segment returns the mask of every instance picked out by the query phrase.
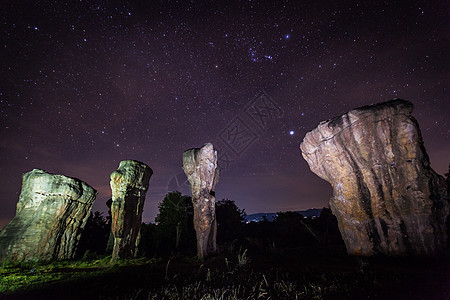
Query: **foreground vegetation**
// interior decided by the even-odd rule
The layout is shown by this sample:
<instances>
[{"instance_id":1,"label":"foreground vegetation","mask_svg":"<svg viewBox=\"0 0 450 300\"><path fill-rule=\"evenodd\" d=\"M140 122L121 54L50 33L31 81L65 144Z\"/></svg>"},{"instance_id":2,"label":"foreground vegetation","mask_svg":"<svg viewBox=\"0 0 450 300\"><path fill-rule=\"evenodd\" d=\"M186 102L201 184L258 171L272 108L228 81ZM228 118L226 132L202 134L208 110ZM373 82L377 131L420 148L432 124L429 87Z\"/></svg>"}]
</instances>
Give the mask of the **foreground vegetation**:
<instances>
[{"instance_id":1,"label":"foreground vegetation","mask_svg":"<svg viewBox=\"0 0 450 300\"><path fill-rule=\"evenodd\" d=\"M141 265L150 262L143 259L138 259L127 261L118 261L113 264L110 261L110 256L99 259L95 259L71 261L57 261L46 263L13 263L3 262L0 268L0 291L4 294L13 294L14 292L31 290L48 286L56 282L68 282L80 279L95 278L115 271L124 266L132 266Z\"/></svg>"},{"instance_id":2,"label":"foreground vegetation","mask_svg":"<svg viewBox=\"0 0 450 300\"><path fill-rule=\"evenodd\" d=\"M379 299L396 298L419 299L444 299L449 292L450 264L447 258L432 259L418 258L359 258L346 256L342 249L299 248L291 249L274 249L264 253L256 251L250 252L241 248L214 257L202 264L193 257L173 257L169 259L140 259L110 263L109 257L95 260L19 265L2 266L0 283L1 299L51 299L55 298L74 299L272 299Z\"/></svg>"},{"instance_id":3,"label":"foreground vegetation","mask_svg":"<svg viewBox=\"0 0 450 300\"><path fill-rule=\"evenodd\" d=\"M217 208L219 254L201 263L196 258L195 235L192 223L191 199L177 192L168 194L159 207L158 224L144 224L141 230L140 259L117 261L113 263L105 250L110 229L108 218L99 213L92 214L80 243L78 260L46 263L19 263L3 262L0 266L0 299L229 299L447 299L450 294L450 255L446 253L435 258L401 257L394 258L384 257L360 258L347 255L334 217L329 209L324 209L319 218L306 218L294 212L279 213L274 222L245 223L245 212L241 210L230 200L218 201Z\"/></svg>"}]
</instances>

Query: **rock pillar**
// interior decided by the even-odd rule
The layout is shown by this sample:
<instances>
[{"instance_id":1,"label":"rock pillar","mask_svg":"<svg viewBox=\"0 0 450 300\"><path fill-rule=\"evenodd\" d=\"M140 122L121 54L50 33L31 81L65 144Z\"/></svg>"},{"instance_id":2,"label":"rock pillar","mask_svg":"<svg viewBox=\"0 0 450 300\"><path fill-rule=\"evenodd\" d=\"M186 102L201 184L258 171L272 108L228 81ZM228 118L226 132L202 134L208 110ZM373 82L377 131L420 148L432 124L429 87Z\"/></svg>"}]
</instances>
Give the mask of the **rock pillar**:
<instances>
[{"instance_id":1,"label":"rock pillar","mask_svg":"<svg viewBox=\"0 0 450 300\"><path fill-rule=\"evenodd\" d=\"M443 248L446 240L445 221L448 214L448 204L444 179L431 169L429 159L425 150L418 123L411 115L413 104L407 101L395 99L387 102L359 108L327 121L321 122L317 128L307 133L300 147L304 158L308 163L312 171L332 185L334 195L330 202L330 206L338 221L340 230L349 254L362 255L371 255L380 253L388 255L402 255L406 254L423 255L431 254Z\"/></svg>"},{"instance_id":2,"label":"rock pillar","mask_svg":"<svg viewBox=\"0 0 450 300\"><path fill-rule=\"evenodd\" d=\"M142 219L142 215L146 193L148 189L150 177L152 176L153 172L151 168L142 162L131 160L120 161L119 168L110 175L110 182L112 193L111 215L112 219L111 230L114 240L112 256L112 260L130 258L136 257L138 248L137 248L140 238L140 231Z\"/></svg>"},{"instance_id":3,"label":"rock pillar","mask_svg":"<svg viewBox=\"0 0 450 300\"><path fill-rule=\"evenodd\" d=\"M199 148L189 149L183 153L183 168L187 176L190 183L194 210L194 227L196 231L197 243L197 254L199 259L202 260L211 254L216 253L216 241L217 225L215 211L215 186L218 181L219 175L219 171L217 163L217 152L211 143L207 143L203 147Z\"/></svg>"},{"instance_id":4,"label":"rock pillar","mask_svg":"<svg viewBox=\"0 0 450 300\"><path fill-rule=\"evenodd\" d=\"M81 180L60 175L51 174L39 169L35 169L23 175L22 190L17 204L16 215L0 234L0 260L9 260L17 262L24 261L44 261L70 259L74 258L81 235L83 229L91 212L92 206L97 194L96 190Z\"/></svg>"}]
</instances>

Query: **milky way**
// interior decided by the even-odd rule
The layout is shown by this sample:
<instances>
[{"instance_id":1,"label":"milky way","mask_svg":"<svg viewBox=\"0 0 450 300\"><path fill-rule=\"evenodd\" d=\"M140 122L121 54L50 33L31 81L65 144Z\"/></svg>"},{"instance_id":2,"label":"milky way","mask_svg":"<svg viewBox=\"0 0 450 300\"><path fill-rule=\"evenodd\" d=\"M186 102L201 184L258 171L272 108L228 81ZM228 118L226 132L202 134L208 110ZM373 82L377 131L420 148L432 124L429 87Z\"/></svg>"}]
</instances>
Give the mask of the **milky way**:
<instances>
[{"instance_id":1,"label":"milky way","mask_svg":"<svg viewBox=\"0 0 450 300\"><path fill-rule=\"evenodd\" d=\"M450 156L449 97L449 7L447 1L362 2L352 1L247 1L206 4L194 2L161 1L153 6L141 1L3 1L0 5L1 80L0 85L0 228L13 217L21 186L21 174L35 168L79 178L100 191L94 210L105 210L105 202L110 196L109 175L123 159L135 159L146 163L154 170L144 211L144 221L152 221L157 212L157 205L168 190L178 189L189 192L182 176L182 151L209 142L216 143L220 153L219 164L225 165L215 197L232 199L248 213L307 209L326 206L331 195L331 186L312 173L300 155L299 145L305 134L319 123L356 107L397 98L412 101L433 168L441 174L447 171ZM227 145L233 130L245 130L245 137L239 137L239 144ZM254 111L254 103L264 108L258 113Z\"/></svg>"}]
</instances>

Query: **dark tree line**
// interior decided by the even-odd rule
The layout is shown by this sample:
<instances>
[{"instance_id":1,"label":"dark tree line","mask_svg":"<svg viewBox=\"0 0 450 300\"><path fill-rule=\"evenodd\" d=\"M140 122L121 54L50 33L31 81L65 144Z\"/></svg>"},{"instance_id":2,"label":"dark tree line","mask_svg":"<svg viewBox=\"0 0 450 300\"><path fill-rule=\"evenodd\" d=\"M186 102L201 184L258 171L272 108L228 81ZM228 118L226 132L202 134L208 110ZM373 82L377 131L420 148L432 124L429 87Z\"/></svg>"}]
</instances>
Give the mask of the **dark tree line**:
<instances>
[{"instance_id":1,"label":"dark tree line","mask_svg":"<svg viewBox=\"0 0 450 300\"><path fill-rule=\"evenodd\" d=\"M311 217L307 218L300 214L292 211L282 212L278 212L274 220L271 222L264 218L264 220L259 222L251 222L245 226L246 248L268 249L272 248L309 247L344 247L343 241L338 228L337 220L329 208L323 208L319 217L315 218Z\"/></svg>"},{"instance_id":2,"label":"dark tree line","mask_svg":"<svg viewBox=\"0 0 450 300\"><path fill-rule=\"evenodd\" d=\"M193 207L191 197L183 195L180 192L176 191L167 194L163 200L158 206L159 212L155 220L156 225L151 223L142 225L140 247L142 255L149 256L159 256L179 254L195 254L196 248L196 240L195 230L193 224ZM228 199L224 199L216 202L216 212L218 236L217 237L219 244L231 241L235 239L242 238L245 225L245 212L237 207L234 201Z\"/></svg>"},{"instance_id":3,"label":"dark tree line","mask_svg":"<svg viewBox=\"0 0 450 300\"><path fill-rule=\"evenodd\" d=\"M234 201L229 199L224 199L216 202L217 234L217 240L219 248L243 246L247 248L254 248L267 249L271 247L291 247L335 245L343 246L336 219L328 208L324 208L319 218L306 218L295 212L279 212L273 222L266 221L246 223L246 213L238 207ZM159 211L154 223L142 224L139 249L140 255L148 257L158 257L178 255L195 255L196 249L195 231L193 225L193 205L190 197L175 191L167 194L158 206ZM110 232L110 211L108 217L104 217L101 212L96 212L89 217L79 245L79 256L94 255L104 255Z\"/></svg>"}]
</instances>

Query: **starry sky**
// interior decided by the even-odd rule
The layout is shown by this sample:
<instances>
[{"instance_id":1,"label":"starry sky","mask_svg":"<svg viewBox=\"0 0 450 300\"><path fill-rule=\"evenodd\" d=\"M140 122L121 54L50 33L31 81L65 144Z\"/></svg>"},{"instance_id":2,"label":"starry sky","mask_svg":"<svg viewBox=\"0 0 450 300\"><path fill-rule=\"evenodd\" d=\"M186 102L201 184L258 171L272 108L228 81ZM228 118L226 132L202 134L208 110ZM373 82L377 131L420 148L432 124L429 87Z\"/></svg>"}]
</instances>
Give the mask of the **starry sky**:
<instances>
[{"instance_id":1,"label":"starry sky","mask_svg":"<svg viewBox=\"0 0 450 300\"><path fill-rule=\"evenodd\" d=\"M232 199L248 213L300 210L326 206L332 193L331 186L310 171L299 150L299 145L306 133L323 121L363 105L399 98L415 103L414 115L419 122L432 166L438 173L445 174L450 161L449 36L450 5L445 1L226 1L219 2L187 1L18 1L0 2L0 173L0 229L13 217L21 186L21 174L36 168L81 179L100 191L93 210L105 211L105 201L110 198L109 175L124 159L135 159L147 163L153 171L144 211L144 222L152 221L157 213L157 206L167 192L176 189L189 194L181 168L183 151L211 141L218 149L222 175L216 189L216 197Z\"/></svg>"}]
</instances>

